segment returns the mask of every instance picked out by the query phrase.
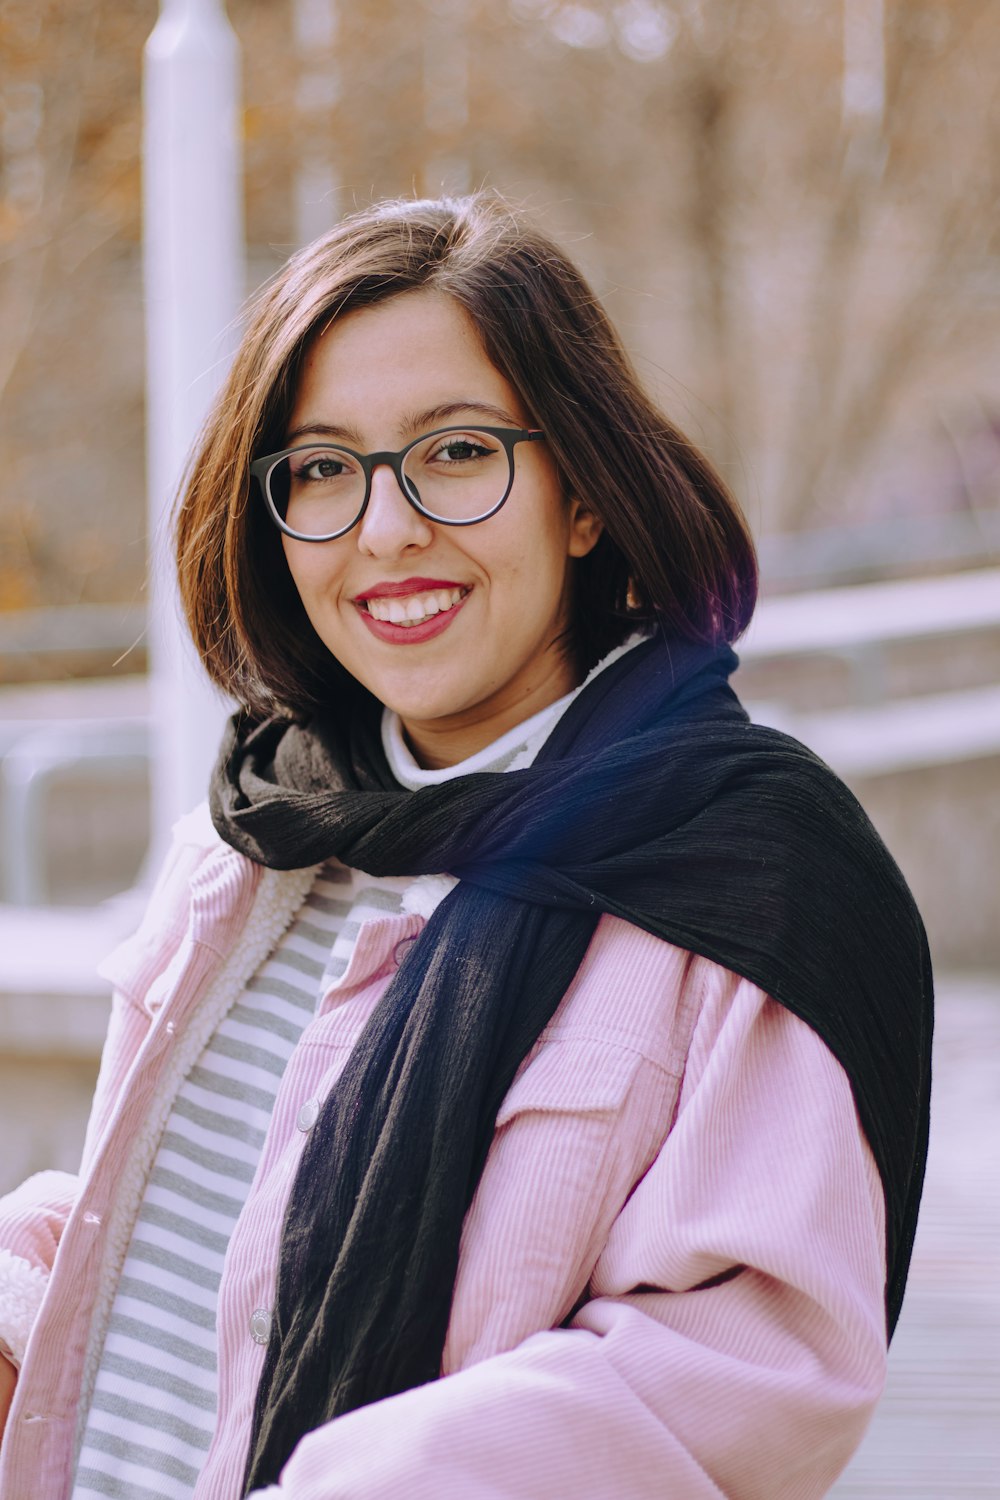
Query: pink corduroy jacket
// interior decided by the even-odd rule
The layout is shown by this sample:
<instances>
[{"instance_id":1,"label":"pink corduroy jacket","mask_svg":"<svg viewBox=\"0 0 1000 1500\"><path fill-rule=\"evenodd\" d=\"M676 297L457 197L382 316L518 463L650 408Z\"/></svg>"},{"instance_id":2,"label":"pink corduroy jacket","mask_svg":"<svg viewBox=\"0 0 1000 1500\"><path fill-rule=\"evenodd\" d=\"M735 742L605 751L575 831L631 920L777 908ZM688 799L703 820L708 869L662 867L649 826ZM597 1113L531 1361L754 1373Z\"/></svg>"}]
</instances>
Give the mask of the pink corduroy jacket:
<instances>
[{"instance_id":1,"label":"pink corduroy jacket","mask_svg":"<svg viewBox=\"0 0 1000 1500\"><path fill-rule=\"evenodd\" d=\"M841 1067L807 1025L733 973L606 915L571 987L514 1081L497 1118L495 1140L466 1222L441 1380L346 1415L304 1437L283 1471L278 1493L294 1500L805 1500L825 1494L859 1443L885 1379L884 1214L881 1186ZM195 817L183 821L143 926L104 965L115 997L79 1178L44 1172L0 1202L0 1329L5 1295L36 1300L0 1463L1 1500L64 1500L72 1491L75 1452L120 1271L157 1143L182 1078L302 903L314 873L266 871L232 851ZM283 1213L306 1136L297 1124L304 1101L325 1098L422 917L403 913L364 923L347 972L328 990L284 1073L259 1167L228 1251L218 1305L219 1397L217 1432L195 1492L197 1500L238 1500L263 1349L250 1335L250 1317L272 1303Z\"/></svg>"}]
</instances>

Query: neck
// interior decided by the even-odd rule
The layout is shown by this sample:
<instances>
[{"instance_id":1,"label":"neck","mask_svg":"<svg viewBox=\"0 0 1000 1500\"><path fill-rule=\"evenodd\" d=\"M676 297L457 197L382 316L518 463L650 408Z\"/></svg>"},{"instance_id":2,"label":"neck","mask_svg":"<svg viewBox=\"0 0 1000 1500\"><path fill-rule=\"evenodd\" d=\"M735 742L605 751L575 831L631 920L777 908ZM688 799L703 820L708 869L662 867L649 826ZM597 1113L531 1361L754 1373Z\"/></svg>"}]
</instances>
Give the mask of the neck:
<instances>
[{"instance_id":1,"label":"neck","mask_svg":"<svg viewBox=\"0 0 1000 1500\"><path fill-rule=\"evenodd\" d=\"M418 765L424 769L440 769L454 765L474 755L514 728L559 700L579 684L579 678L569 663L560 658L543 677L529 688L506 698L498 693L472 711L432 721L422 721L410 718L401 720L407 743Z\"/></svg>"}]
</instances>

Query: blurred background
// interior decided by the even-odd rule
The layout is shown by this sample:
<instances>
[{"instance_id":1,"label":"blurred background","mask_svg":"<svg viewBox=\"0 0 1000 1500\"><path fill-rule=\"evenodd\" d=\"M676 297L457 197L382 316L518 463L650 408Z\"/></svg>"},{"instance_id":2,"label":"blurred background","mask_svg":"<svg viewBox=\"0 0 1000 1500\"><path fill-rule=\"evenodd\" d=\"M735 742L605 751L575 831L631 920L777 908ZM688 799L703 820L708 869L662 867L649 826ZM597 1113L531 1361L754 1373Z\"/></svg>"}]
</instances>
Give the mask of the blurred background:
<instances>
[{"instance_id":1,"label":"blurred background","mask_svg":"<svg viewBox=\"0 0 1000 1500\"><path fill-rule=\"evenodd\" d=\"M742 649L737 687L758 715L811 743L855 789L908 877L926 918L941 986L938 1108L925 1217L886 1404L838 1496L1000 1497L1000 1305L995 1287L1000 1216L1000 381L1000 108L1000 7L995 0L247 0L170 0L163 17L201 16L238 47L241 98L235 120L242 197L241 294L259 286L297 246L373 198L495 187L524 203L588 273L660 404L715 459L744 505L760 545L763 604ZM152 0L0 0L0 901L0 1190L42 1166L75 1167L108 1004L93 965L133 920L153 821L164 816L150 743L158 696L150 678L148 404L142 198L143 50L162 9ZM146 117L146 145L170 154L172 139Z\"/></svg>"}]
</instances>

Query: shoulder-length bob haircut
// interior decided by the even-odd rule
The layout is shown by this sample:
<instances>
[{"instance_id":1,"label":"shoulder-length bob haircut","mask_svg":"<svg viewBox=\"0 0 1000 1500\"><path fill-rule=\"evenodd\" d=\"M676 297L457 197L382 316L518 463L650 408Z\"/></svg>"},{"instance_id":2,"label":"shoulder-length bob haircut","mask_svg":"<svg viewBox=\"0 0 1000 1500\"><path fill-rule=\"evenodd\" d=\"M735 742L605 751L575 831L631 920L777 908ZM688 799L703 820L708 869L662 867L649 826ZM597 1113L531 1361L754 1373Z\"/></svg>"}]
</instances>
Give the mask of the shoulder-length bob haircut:
<instances>
[{"instance_id":1,"label":"shoulder-length bob haircut","mask_svg":"<svg viewBox=\"0 0 1000 1500\"><path fill-rule=\"evenodd\" d=\"M518 393L534 424L543 429L567 494L579 496L603 523L603 534L588 556L575 560L568 648L581 675L643 621L657 621L668 634L694 640L733 641L747 626L756 601L757 571L753 543L742 513L712 465L651 403L594 292L560 250L497 195L481 193L462 198L381 203L354 215L295 255L253 302L240 348L192 458L175 517L180 592L190 630L211 677L251 712L305 714L356 686L316 636L297 597L277 534L248 472L253 458L283 448L305 350L315 336L348 312L418 289L434 289L455 298L476 325L488 358Z\"/></svg>"}]
</instances>

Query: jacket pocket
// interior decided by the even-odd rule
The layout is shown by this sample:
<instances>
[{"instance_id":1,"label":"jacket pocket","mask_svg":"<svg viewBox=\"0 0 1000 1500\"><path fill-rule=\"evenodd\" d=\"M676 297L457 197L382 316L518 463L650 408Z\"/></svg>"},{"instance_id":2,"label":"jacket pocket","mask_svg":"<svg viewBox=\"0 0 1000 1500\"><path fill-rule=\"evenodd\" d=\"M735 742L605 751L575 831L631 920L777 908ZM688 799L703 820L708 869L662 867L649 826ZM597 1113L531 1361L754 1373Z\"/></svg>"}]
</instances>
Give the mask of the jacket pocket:
<instances>
[{"instance_id":1,"label":"jacket pocket","mask_svg":"<svg viewBox=\"0 0 1000 1500\"><path fill-rule=\"evenodd\" d=\"M495 1121L498 1130L523 1112L596 1115L617 1113L622 1107L642 1060L641 1055L632 1049L595 1039L566 1037L542 1040L520 1069L501 1104Z\"/></svg>"},{"instance_id":2,"label":"jacket pocket","mask_svg":"<svg viewBox=\"0 0 1000 1500\"><path fill-rule=\"evenodd\" d=\"M633 1183L636 1163L646 1149L641 1109L636 1113L634 1091L643 1092L649 1072L640 1053L612 1042L581 1037L543 1038L522 1066L497 1113L495 1133L480 1182L465 1223L444 1367L446 1372L513 1347L536 1332L559 1326L581 1299L614 1220Z\"/></svg>"}]
</instances>

